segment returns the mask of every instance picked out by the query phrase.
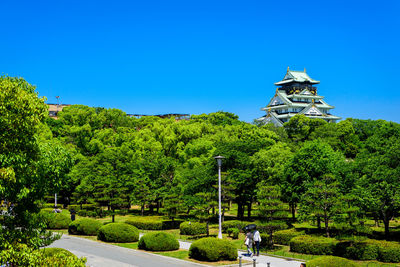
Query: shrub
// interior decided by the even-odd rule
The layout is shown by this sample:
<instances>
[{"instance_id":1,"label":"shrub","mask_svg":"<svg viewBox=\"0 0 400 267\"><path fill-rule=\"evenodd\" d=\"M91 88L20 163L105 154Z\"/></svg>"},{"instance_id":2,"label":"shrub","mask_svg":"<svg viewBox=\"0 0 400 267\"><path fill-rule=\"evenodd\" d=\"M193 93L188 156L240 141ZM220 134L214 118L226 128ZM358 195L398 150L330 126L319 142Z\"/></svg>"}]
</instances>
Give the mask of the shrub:
<instances>
[{"instance_id":1,"label":"shrub","mask_svg":"<svg viewBox=\"0 0 400 267\"><path fill-rule=\"evenodd\" d=\"M271 238L269 234L264 233L260 233L261 239L260 247L261 246L263 248L268 248L268 249L272 248L271 245L271 240L270 240Z\"/></svg>"},{"instance_id":2,"label":"shrub","mask_svg":"<svg viewBox=\"0 0 400 267\"><path fill-rule=\"evenodd\" d=\"M316 237L307 235L302 235L295 237L290 240L290 251L300 253L306 254L323 255L334 255L336 249L336 245L340 242L335 239L331 238L320 237Z\"/></svg>"},{"instance_id":3,"label":"shrub","mask_svg":"<svg viewBox=\"0 0 400 267\"><path fill-rule=\"evenodd\" d=\"M304 235L304 232L300 231L295 231L297 230L293 228L291 229L277 231L274 233L273 238L274 243L284 245L289 245L289 243L292 238L300 235Z\"/></svg>"},{"instance_id":4,"label":"shrub","mask_svg":"<svg viewBox=\"0 0 400 267\"><path fill-rule=\"evenodd\" d=\"M324 257L319 257L311 260L306 263L307 267L318 267L316 266L323 267L339 267L337 266L344 267L354 267L358 266L353 262L347 259L339 257L333 256L322 256Z\"/></svg>"},{"instance_id":5,"label":"shrub","mask_svg":"<svg viewBox=\"0 0 400 267\"><path fill-rule=\"evenodd\" d=\"M68 210L72 210L72 209L76 211L77 213L80 209L81 211L81 209L80 205L68 205Z\"/></svg>"},{"instance_id":6,"label":"shrub","mask_svg":"<svg viewBox=\"0 0 400 267\"><path fill-rule=\"evenodd\" d=\"M227 233L227 230L230 228L236 228L240 230L238 231L242 231L243 228L249 224L251 223L249 222L236 220L232 220L230 221L224 221L222 224L222 231L225 233Z\"/></svg>"},{"instance_id":7,"label":"shrub","mask_svg":"<svg viewBox=\"0 0 400 267\"><path fill-rule=\"evenodd\" d=\"M366 240L368 241L357 242L353 243L345 249L345 254L343 255L347 258L349 258L357 260L376 260L378 257L379 248L377 243L371 240Z\"/></svg>"},{"instance_id":8,"label":"shrub","mask_svg":"<svg viewBox=\"0 0 400 267\"><path fill-rule=\"evenodd\" d=\"M235 247L231 242L227 240L214 238L212 236L207 238L203 238L196 241L191 244L189 251L189 257L197 260L206 261L233 260L236 259L238 255Z\"/></svg>"},{"instance_id":9,"label":"shrub","mask_svg":"<svg viewBox=\"0 0 400 267\"><path fill-rule=\"evenodd\" d=\"M380 241L375 241L376 244L377 242L378 248L378 260L384 262L400 262L400 245L398 242Z\"/></svg>"},{"instance_id":10,"label":"shrub","mask_svg":"<svg viewBox=\"0 0 400 267\"><path fill-rule=\"evenodd\" d=\"M196 235L207 234L207 226L205 223L193 222L184 222L180 224L180 234L183 235Z\"/></svg>"},{"instance_id":11,"label":"shrub","mask_svg":"<svg viewBox=\"0 0 400 267\"><path fill-rule=\"evenodd\" d=\"M170 251L179 249L179 243L177 239L171 234L163 232L154 232L152 233L148 233L141 237L138 244L138 248L141 249L152 251Z\"/></svg>"},{"instance_id":12,"label":"shrub","mask_svg":"<svg viewBox=\"0 0 400 267\"><path fill-rule=\"evenodd\" d=\"M69 224L71 223L71 221L70 216L65 213L58 213L43 211L43 209L40 213L41 218L42 218L46 225L48 229L67 229Z\"/></svg>"},{"instance_id":13,"label":"shrub","mask_svg":"<svg viewBox=\"0 0 400 267\"><path fill-rule=\"evenodd\" d=\"M239 235L239 229L235 228L230 228L225 232L229 233L227 234L233 238L231 239L238 239Z\"/></svg>"},{"instance_id":14,"label":"shrub","mask_svg":"<svg viewBox=\"0 0 400 267\"><path fill-rule=\"evenodd\" d=\"M78 220L74 221L69 225L68 230L69 234L90 235L97 235L99 229L102 225L102 223L101 222L94 219L87 218L83 218Z\"/></svg>"},{"instance_id":15,"label":"shrub","mask_svg":"<svg viewBox=\"0 0 400 267\"><path fill-rule=\"evenodd\" d=\"M126 220L125 223L129 224L136 227L136 228L144 230L162 230L162 220L152 217L137 217L135 218Z\"/></svg>"},{"instance_id":16,"label":"shrub","mask_svg":"<svg viewBox=\"0 0 400 267\"><path fill-rule=\"evenodd\" d=\"M85 217L87 216L87 211L82 209L83 210L80 210L76 213L80 216Z\"/></svg>"},{"instance_id":17,"label":"shrub","mask_svg":"<svg viewBox=\"0 0 400 267\"><path fill-rule=\"evenodd\" d=\"M180 225L180 224L184 222L183 220L178 220L174 219L176 220L171 221L173 220L166 220L162 221L162 226L163 224L162 228L163 230L174 229L179 229Z\"/></svg>"},{"instance_id":18,"label":"shrub","mask_svg":"<svg viewBox=\"0 0 400 267\"><path fill-rule=\"evenodd\" d=\"M139 232L137 228L131 225L124 223L111 223L101 227L98 232L97 238L100 240L108 242L124 243L127 242L135 242L139 240Z\"/></svg>"},{"instance_id":19,"label":"shrub","mask_svg":"<svg viewBox=\"0 0 400 267\"><path fill-rule=\"evenodd\" d=\"M65 249L61 248L45 248L41 250L42 254L46 257L51 257L57 254L59 254L61 253L68 256L75 257L77 258L73 253Z\"/></svg>"}]
</instances>

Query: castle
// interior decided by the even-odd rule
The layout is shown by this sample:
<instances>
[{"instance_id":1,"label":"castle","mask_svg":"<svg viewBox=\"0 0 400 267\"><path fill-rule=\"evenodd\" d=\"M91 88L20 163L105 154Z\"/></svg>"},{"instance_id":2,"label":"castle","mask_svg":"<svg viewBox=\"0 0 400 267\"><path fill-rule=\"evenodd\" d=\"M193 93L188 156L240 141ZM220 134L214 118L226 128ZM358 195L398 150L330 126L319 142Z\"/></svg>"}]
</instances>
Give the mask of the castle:
<instances>
[{"instance_id":1,"label":"castle","mask_svg":"<svg viewBox=\"0 0 400 267\"><path fill-rule=\"evenodd\" d=\"M282 126L294 116L298 114L303 114L310 118L320 118L325 120L328 122L335 122L341 118L333 115L329 112L335 107L326 103L323 99L324 97L317 94L317 88L314 86L320 83L320 82L309 77L305 69L302 71L294 71L289 69L288 67L287 72L282 81L275 83L278 87L273 98L270 101L267 106L260 109L266 111L267 114L257 120L265 124L269 123L273 123L277 126Z\"/></svg>"}]
</instances>

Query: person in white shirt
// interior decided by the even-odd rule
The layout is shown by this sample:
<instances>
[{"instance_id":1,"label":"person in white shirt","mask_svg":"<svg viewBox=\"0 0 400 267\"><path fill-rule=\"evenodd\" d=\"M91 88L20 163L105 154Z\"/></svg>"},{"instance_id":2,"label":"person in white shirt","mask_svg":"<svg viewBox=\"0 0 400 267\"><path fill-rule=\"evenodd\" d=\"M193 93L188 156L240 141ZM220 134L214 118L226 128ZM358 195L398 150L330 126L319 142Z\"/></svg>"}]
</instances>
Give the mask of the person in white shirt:
<instances>
[{"instance_id":1,"label":"person in white shirt","mask_svg":"<svg viewBox=\"0 0 400 267\"><path fill-rule=\"evenodd\" d=\"M253 238L254 244L253 249L254 255L259 256L259 248L261 240L261 237L259 232L256 228L253 233ZM256 252L256 247L257 249L257 255Z\"/></svg>"}]
</instances>

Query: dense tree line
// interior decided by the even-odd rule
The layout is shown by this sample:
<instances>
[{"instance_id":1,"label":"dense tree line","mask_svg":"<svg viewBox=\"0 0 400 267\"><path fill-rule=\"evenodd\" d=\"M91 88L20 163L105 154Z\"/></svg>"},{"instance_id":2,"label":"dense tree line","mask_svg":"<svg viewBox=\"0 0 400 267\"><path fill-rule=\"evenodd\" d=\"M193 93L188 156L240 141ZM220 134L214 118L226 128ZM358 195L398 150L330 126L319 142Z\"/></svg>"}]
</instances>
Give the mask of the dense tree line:
<instances>
[{"instance_id":1,"label":"dense tree line","mask_svg":"<svg viewBox=\"0 0 400 267\"><path fill-rule=\"evenodd\" d=\"M0 239L21 239L19 227L23 225L31 235L37 235L33 228L37 226L29 214L38 210L36 200L42 200L45 194L58 193L65 205L93 203L107 208L112 211L138 205L143 213L147 209L158 211L161 207L172 219L179 213L191 214L204 221L208 221L213 217L217 206L217 167L214 156L221 155L225 157L223 164L223 205L224 213L233 202L238 205L237 218L256 217L262 219L269 230L279 229L281 223L295 220L314 220L329 235L332 221L350 226L362 225L367 217L383 221L386 235L389 236L389 222L400 211L400 169L399 165L400 125L394 122L351 119L347 119L336 124L328 123L320 119L310 119L302 115L296 116L282 127L252 124L240 121L236 115L225 112L198 115L194 115L188 120L163 119L156 117L133 118L116 109L95 108L79 105L65 107L57 120L47 117L43 99L38 98L34 88L22 79L3 77L1 81L0 102L0 187L1 199L15 205L13 216L3 217ZM254 205L258 205L257 213L252 213Z\"/></svg>"},{"instance_id":2,"label":"dense tree line","mask_svg":"<svg viewBox=\"0 0 400 267\"><path fill-rule=\"evenodd\" d=\"M198 115L194 115L188 120L161 119L157 117L130 118L121 110L96 108L75 105L65 108L59 115L59 120L47 119L45 126L49 128L55 140L65 146L72 156L73 165L62 188L62 194L69 202L84 203L97 203L112 210L126 208L133 204L141 206L142 214L145 208L158 209L162 206L169 210L196 214L205 221L212 217L217 205L216 198L217 171L214 156L222 155L226 158L223 163L223 189L224 211L232 202L238 205L237 218L251 217L253 204L260 203L259 213L253 215L273 221L274 206L287 206L293 221L299 216L304 219L317 221L320 228L322 223L328 237L331 221L342 222L351 225L362 224L367 216L383 221L387 236L389 232L389 221L398 214L400 202L399 163L399 145L400 125L393 122L349 119L333 124L320 119L310 119L302 115L296 116L281 128L270 125L263 126L241 122L236 115L225 112Z\"/></svg>"}]
</instances>

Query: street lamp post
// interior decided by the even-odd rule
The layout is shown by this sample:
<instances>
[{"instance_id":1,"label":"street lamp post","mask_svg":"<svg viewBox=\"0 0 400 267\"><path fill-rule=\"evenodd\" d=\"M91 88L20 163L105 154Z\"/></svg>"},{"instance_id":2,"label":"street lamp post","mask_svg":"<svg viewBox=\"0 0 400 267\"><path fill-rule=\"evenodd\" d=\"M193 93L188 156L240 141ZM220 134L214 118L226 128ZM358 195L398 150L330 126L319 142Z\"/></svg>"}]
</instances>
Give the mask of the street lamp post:
<instances>
[{"instance_id":1,"label":"street lamp post","mask_svg":"<svg viewBox=\"0 0 400 267\"><path fill-rule=\"evenodd\" d=\"M218 238L221 239L222 239L222 223L221 216L222 218L221 211L221 171L222 159L224 159L224 157L222 156L215 156L217 157L213 157L217 160L218 166L218 186L219 204L219 227Z\"/></svg>"}]
</instances>

